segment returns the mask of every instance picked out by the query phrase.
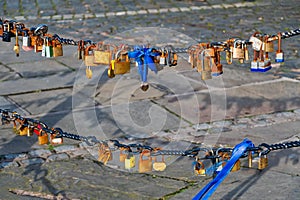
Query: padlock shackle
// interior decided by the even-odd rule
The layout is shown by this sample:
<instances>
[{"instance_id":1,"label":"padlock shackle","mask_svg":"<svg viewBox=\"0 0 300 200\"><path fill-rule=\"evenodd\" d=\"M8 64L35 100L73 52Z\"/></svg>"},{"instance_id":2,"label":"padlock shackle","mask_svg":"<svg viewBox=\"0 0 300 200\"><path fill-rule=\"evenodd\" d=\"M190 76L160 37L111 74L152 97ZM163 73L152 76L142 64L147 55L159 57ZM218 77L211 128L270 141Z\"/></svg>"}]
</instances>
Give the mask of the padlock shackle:
<instances>
[{"instance_id":1,"label":"padlock shackle","mask_svg":"<svg viewBox=\"0 0 300 200\"><path fill-rule=\"evenodd\" d=\"M89 51L93 50L91 49L96 49L96 45L93 44L85 48L85 55L89 55Z\"/></svg>"},{"instance_id":2,"label":"padlock shackle","mask_svg":"<svg viewBox=\"0 0 300 200\"><path fill-rule=\"evenodd\" d=\"M281 34L279 31L277 35L278 37L278 48L277 53L281 53L282 52L281 47Z\"/></svg>"}]
</instances>

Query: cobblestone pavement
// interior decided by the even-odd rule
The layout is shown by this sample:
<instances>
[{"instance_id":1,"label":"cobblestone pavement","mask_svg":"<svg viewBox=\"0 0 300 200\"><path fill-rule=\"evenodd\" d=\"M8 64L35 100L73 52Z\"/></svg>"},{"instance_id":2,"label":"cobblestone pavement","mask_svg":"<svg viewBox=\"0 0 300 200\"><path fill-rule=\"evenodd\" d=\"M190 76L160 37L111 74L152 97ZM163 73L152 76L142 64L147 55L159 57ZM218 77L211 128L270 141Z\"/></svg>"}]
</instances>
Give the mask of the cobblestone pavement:
<instances>
[{"instance_id":1,"label":"cobblestone pavement","mask_svg":"<svg viewBox=\"0 0 300 200\"><path fill-rule=\"evenodd\" d=\"M92 80L86 79L84 63L76 58L77 47L64 45L64 57L46 59L33 52L20 51L20 57L16 58L12 50L14 43L0 43L0 108L16 110L23 115L35 118L74 134L93 135L100 139L114 138L126 143L141 143L170 149L179 148L185 149L193 145L212 145L233 146L247 137L257 145L264 142L273 143L300 139L300 112L299 85L300 77L299 58L300 36L283 40L283 50L285 54L285 64L274 64L272 69L265 73L249 73L249 63L227 65L223 58L224 74L211 80L202 81L199 74L188 65L186 55L180 54L178 66L161 70L156 74L149 72L150 89L143 93L139 88L139 76L134 68L130 74L109 79L106 74L105 67L94 67ZM47 0L27 1L29 0L11 1L0 1L0 16L24 22L28 27L44 23L48 25L50 33L56 33L65 38L79 39L104 40L117 42L161 44L167 42L177 47L182 47L199 42L223 41L230 37L239 37L246 39L257 30L271 34L292 29L299 28L299 2L278 0L266 1L213 0L209 1L163 1L143 0L137 1ZM43 199L14 194L8 190L22 190L52 195L58 199L191 199L212 177L193 176L191 158L166 157L167 167L164 172L136 173L138 165L132 173L124 170L118 160L118 151L113 155L114 159L105 166L97 161L97 148L66 139L64 145L52 147L47 145L39 146L36 137L23 137L15 135L9 126L0 126L0 199ZM211 199L297 199L299 195L299 148L272 152L269 155L269 167L262 171L247 167L247 162L242 160L242 169L229 175L217 190Z\"/></svg>"}]
</instances>

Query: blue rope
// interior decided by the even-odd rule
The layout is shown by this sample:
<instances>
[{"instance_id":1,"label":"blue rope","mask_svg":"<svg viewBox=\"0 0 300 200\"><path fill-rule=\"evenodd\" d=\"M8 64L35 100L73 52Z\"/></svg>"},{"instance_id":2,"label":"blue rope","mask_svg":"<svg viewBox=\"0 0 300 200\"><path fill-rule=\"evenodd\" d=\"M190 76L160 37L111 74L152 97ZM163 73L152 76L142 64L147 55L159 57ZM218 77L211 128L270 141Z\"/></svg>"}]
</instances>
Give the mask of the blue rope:
<instances>
[{"instance_id":1,"label":"blue rope","mask_svg":"<svg viewBox=\"0 0 300 200\"><path fill-rule=\"evenodd\" d=\"M223 168L212 181L211 181L192 199L195 200L207 200L213 193L217 188L219 185L226 177L230 172L235 163L237 162L240 157L244 154L248 147L252 147L254 146L252 142L246 138L244 141L236 145L233 150L231 158L229 160Z\"/></svg>"}]
</instances>

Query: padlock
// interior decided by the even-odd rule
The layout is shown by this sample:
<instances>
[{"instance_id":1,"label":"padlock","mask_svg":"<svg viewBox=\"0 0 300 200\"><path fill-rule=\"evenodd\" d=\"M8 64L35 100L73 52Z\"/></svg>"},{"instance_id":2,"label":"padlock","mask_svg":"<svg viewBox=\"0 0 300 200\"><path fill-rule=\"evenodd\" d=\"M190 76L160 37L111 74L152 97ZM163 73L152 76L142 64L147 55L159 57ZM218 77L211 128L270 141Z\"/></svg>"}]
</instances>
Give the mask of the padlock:
<instances>
[{"instance_id":1,"label":"padlock","mask_svg":"<svg viewBox=\"0 0 300 200\"><path fill-rule=\"evenodd\" d=\"M262 46L259 54L258 70L260 72L265 72L271 69L271 64L269 60L265 60L263 48L262 50Z\"/></svg>"},{"instance_id":2,"label":"padlock","mask_svg":"<svg viewBox=\"0 0 300 200\"><path fill-rule=\"evenodd\" d=\"M108 69L108 77L111 78L115 77L114 70L113 72L112 66L113 62L115 62L113 59L112 62Z\"/></svg>"},{"instance_id":3,"label":"padlock","mask_svg":"<svg viewBox=\"0 0 300 200\"><path fill-rule=\"evenodd\" d=\"M57 137L57 134L55 133L51 134L50 135L50 143L53 145L58 145L63 143L63 138L61 137Z\"/></svg>"},{"instance_id":4,"label":"padlock","mask_svg":"<svg viewBox=\"0 0 300 200\"><path fill-rule=\"evenodd\" d=\"M18 31L16 28L15 35L16 41L13 49L15 52L17 57L19 57L20 49L20 47L18 41Z\"/></svg>"},{"instance_id":5,"label":"padlock","mask_svg":"<svg viewBox=\"0 0 300 200\"><path fill-rule=\"evenodd\" d=\"M128 53L124 51L120 50L115 54L115 59L111 61L111 64L114 76L115 75L129 73L130 71L130 61L128 57Z\"/></svg>"},{"instance_id":6,"label":"padlock","mask_svg":"<svg viewBox=\"0 0 300 200\"><path fill-rule=\"evenodd\" d=\"M3 23L1 19L0 21L0 34L2 37L3 33Z\"/></svg>"},{"instance_id":7,"label":"padlock","mask_svg":"<svg viewBox=\"0 0 300 200\"><path fill-rule=\"evenodd\" d=\"M250 37L249 42L253 43L252 44L252 49L256 51L260 51L261 48L263 43L262 40L261 40L255 36L260 32L256 32Z\"/></svg>"},{"instance_id":8,"label":"padlock","mask_svg":"<svg viewBox=\"0 0 300 200\"><path fill-rule=\"evenodd\" d=\"M139 160L139 164L138 169L140 173L143 173L152 171L152 157L151 159L150 151L148 150L143 150L140 154Z\"/></svg>"},{"instance_id":9,"label":"padlock","mask_svg":"<svg viewBox=\"0 0 300 200\"><path fill-rule=\"evenodd\" d=\"M28 130L29 131L27 126L23 126L23 124L19 129L19 134L20 136L24 136L28 134Z\"/></svg>"},{"instance_id":10,"label":"padlock","mask_svg":"<svg viewBox=\"0 0 300 200\"><path fill-rule=\"evenodd\" d=\"M188 59L188 63L190 63L193 69L195 66L193 64L194 55L195 49L189 49L188 52L189 56Z\"/></svg>"},{"instance_id":11,"label":"padlock","mask_svg":"<svg viewBox=\"0 0 300 200\"><path fill-rule=\"evenodd\" d=\"M154 156L153 169L156 171L164 171L166 168L166 164L164 159L164 155L162 155L161 160L162 161L158 161L157 159L157 155L155 158Z\"/></svg>"},{"instance_id":12,"label":"padlock","mask_svg":"<svg viewBox=\"0 0 300 200\"><path fill-rule=\"evenodd\" d=\"M96 64L104 64L109 65L112 59L112 50L110 50L110 45L106 44L105 44L102 42L98 42L96 47L94 51L94 61L92 61Z\"/></svg>"},{"instance_id":13,"label":"padlock","mask_svg":"<svg viewBox=\"0 0 300 200\"><path fill-rule=\"evenodd\" d=\"M52 40L53 52L53 57L63 56L63 47L61 43L56 39L54 40Z\"/></svg>"},{"instance_id":14,"label":"padlock","mask_svg":"<svg viewBox=\"0 0 300 200\"><path fill-rule=\"evenodd\" d=\"M268 41L269 37L267 34L264 38L264 41L262 46L264 47L262 47L264 51L268 53L273 52L274 52L274 46L273 41Z\"/></svg>"},{"instance_id":15,"label":"padlock","mask_svg":"<svg viewBox=\"0 0 300 200\"><path fill-rule=\"evenodd\" d=\"M40 132L38 136L38 141L39 145L49 144L48 143L48 134L44 132L41 130L40 131Z\"/></svg>"},{"instance_id":16,"label":"padlock","mask_svg":"<svg viewBox=\"0 0 300 200\"><path fill-rule=\"evenodd\" d=\"M112 159L112 153L108 145L103 143L102 142L99 146L99 149L98 154L99 152L98 161L99 161L106 165L108 161L111 161Z\"/></svg>"},{"instance_id":17,"label":"padlock","mask_svg":"<svg viewBox=\"0 0 300 200\"><path fill-rule=\"evenodd\" d=\"M91 79L93 74L91 69L90 66L86 66L86 77L89 79Z\"/></svg>"},{"instance_id":18,"label":"padlock","mask_svg":"<svg viewBox=\"0 0 300 200\"><path fill-rule=\"evenodd\" d=\"M167 56L167 51L164 50L166 49L162 49L161 52L161 54L159 58L159 64L162 65L167 65L167 58L168 54Z\"/></svg>"},{"instance_id":19,"label":"padlock","mask_svg":"<svg viewBox=\"0 0 300 200\"><path fill-rule=\"evenodd\" d=\"M3 28L2 41L5 42L11 42L11 39L12 35L10 31L12 30L10 30L11 26L10 28L10 24L11 23L7 22L3 24Z\"/></svg>"},{"instance_id":20,"label":"padlock","mask_svg":"<svg viewBox=\"0 0 300 200\"><path fill-rule=\"evenodd\" d=\"M262 155L262 152L259 153L258 166L258 170L262 170L268 166L268 160L267 155Z\"/></svg>"},{"instance_id":21,"label":"padlock","mask_svg":"<svg viewBox=\"0 0 300 200\"><path fill-rule=\"evenodd\" d=\"M241 42L238 46L238 42L241 40L235 40L233 48L232 57L234 59L244 59L245 57L244 47L242 43Z\"/></svg>"},{"instance_id":22,"label":"padlock","mask_svg":"<svg viewBox=\"0 0 300 200\"><path fill-rule=\"evenodd\" d=\"M44 38L43 41L42 49L41 54L42 57L46 57L46 38Z\"/></svg>"},{"instance_id":23,"label":"padlock","mask_svg":"<svg viewBox=\"0 0 300 200\"><path fill-rule=\"evenodd\" d=\"M248 48L246 44L244 44L244 47L245 59L247 62L249 59L249 53Z\"/></svg>"},{"instance_id":24,"label":"padlock","mask_svg":"<svg viewBox=\"0 0 300 200\"><path fill-rule=\"evenodd\" d=\"M194 167L194 171L195 175L206 176L206 171L204 165L200 160L201 159L197 158L196 159Z\"/></svg>"},{"instance_id":25,"label":"padlock","mask_svg":"<svg viewBox=\"0 0 300 200\"><path fill-rule=\"evenodd\" d=\"M84 41L82 40L81 39L78 43L77 56L78 60L84 59L82 58L85 57L81 54L83 54L84 45Z\"/></svg>"},{"instance_id":26,"label":"padlock","mask_svg":"<svg viewBox=\"0 0 300 200\"><path fill-rule=\"evenodd\" d=\"M205 54L206 54L207 49L204 49L201 53L202 70L201 75L202 80L205 80L212 79L211 73L211 69L212 63L211 58L206 56Z\"/></svg>"},{"instance_id":27,"label":"padlock","mask_svg":"<svg viewBox=\"0 0 300 200\"><path fill-rule=\"evenodd\" d=\"M120 162L125 162L126 157L127 159L127 154L122 152L126 150L128 151L129 149L124 148L120 148L120 159L119 157Z\"/></svg>"},{"instance_id":28,"label":"padlock","mask_svg":"<svg viewBox=\"0 0 300 200\"><path fill-rule=\"evenodd\" d=\"M241 163L239 158L236 163L234 165L231 170L231 172L234 172L240 170L241 166Z\"/></svg>"},{"instance_id":29,"label":"padlock","mask_svg":"<svg viewBox=\"0 0 300 200\"><path fill-rule=\"evenodd\" d=\"M135 156L131 153L133 152L129 152L125 160L125 169L131 170L130 169L135 167Z\"/></svg>"},{"instance_id":30,"label":"padlock","mask_svg":"<svg viewBox=\"0 0 300 200\"><path fill-rule=\"evenodd\" d=\"M44 51L42 50L44 49L45 50L44 46L44 40L38 36L32 38L35 38L31 41L35 41L34 47L35 51L35 53L40 52ZM44 52L46 51L43 52L46 53Z\"/></svg>"},{"instance_id":31,"label":"padlock","mask_svg":"<svg viewBox=\"0 0 300 200\"><path fill-rule=\"evenodd\" d=\"M255 50L253 50L253 60L251 62L251 66L250 70L253 72L257 72L258 70L258 60L257 62L258 56L258 52Z\"/></svg>"},{"instance_id":32,"label":"padlock","mask_svg":"<svg viewBox=\"0 0 300 200\"><path fill-rule=\"evenodd\" d=\"M227 50L226 51L226 58L227 64L232 64L233 59L231 58L233 58L232 55L232 51L229 50L231 49Z\"/></svg>"},{"instance_id":33,"label":"padlock","mask_svg":"<svg viewBox=\"0 0 300 200\"><path fill-rule=\"evenodd\" d=\"M252 157L252 151L249 151L248 154L248 167L251 168L252 168L252 163L253 165L252 160L253 162Z\"/></svg>"},{"instance_id":34,"label":"padlock","mask_svg":"<svg viewBox=\"0 0 300 200\"><path fill-rule=\"evenodd\" d=\"M46 57L49 58L53 57L53 50L52 41L49 40L51 39L47 37L46 40L46 48L45 46Z\"/></svg>"},{"instance_id":35,"label":"padlock","mask_svg":"<svg viewBox=\"0 0 300 200\"><path fill-rule=\"evenodd\" d=\"M281 33L279 32L277 36L278 36L278 50L276 51L276 55L275 62L281 63L279 62L284 62L284 54L282 50L281 49Z\"/></svg>"},{"instance_id":36,"label":"padlock","mask_svg":"<svg viewBox=\"0 0 300 200\"><path fill-rule=\"evenodd\" d=\"M96 47L95 45L91 45L85 48L85 53L84 58L85 66L90 66L90 67L94 66L98 66L99 65L94 63L94 58L93 49L97 48Z\"/></svg>"},{"instance_id":37,"label":"padlock","mask_svg":"<svg viewBox=\"0 0 300 200\"><path fill-rule=\"evenodd\" d=\"M31 39L28 34L28 30L23 30L24 34L22 40L22 46L25 47L31 47Z\"/></svg>"},{"instance_id":38,"label":"padlock","mask_svg":"<svg viewBox=\"0 0 300 200\"><path fill-rule=\"evenodd\" d=\"M28 127L27 134L28 137L31 137L33 134L33 128L32 127Z\"/></svg>"},{"instance_id":39,"label":"padlock","mask_svg":"<svg viewBox=\"0 0 300 200\"><path fill-rule=\"evenodd\" d=\"M223 70L220 58L220 52L216 50L215 54L216 52L216 54L215 58L211 58L212 67L211 68L211 72L212 70L211 75L214 76L218 76L222 74L223 74Z\"/></svg>"},{"instance_id":40,"label":"padlock","mask_svg":"<svg viewBox=\"0 0 300 200\"><path fill-rule=\"evenodd\" d=\"M13 120L13 131L15 134L19 134L19 129L18 131L17 125L15 120Z\"/></svg>"}]
</instances>

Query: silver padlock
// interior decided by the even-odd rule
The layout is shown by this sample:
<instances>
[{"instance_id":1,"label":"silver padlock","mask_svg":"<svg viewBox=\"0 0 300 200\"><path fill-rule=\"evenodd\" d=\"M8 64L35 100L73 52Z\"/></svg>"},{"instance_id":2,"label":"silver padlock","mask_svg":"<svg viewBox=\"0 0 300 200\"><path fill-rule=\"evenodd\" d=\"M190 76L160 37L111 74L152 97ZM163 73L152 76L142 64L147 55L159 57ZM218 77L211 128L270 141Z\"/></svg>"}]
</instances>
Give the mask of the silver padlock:
<instances>
[{"instance_id":1,"label":"silver padlock","mask_svg":"<svg viewBox=\"0 0 300 200\"><path fill-rule=\"evenodd\" d=\"M31 39L28 34L28 31L24 31L24 37L23 35L22 45L25 47L30 47L31 46L31 42L30 39Z\"/></svg>"}]
</instances>

